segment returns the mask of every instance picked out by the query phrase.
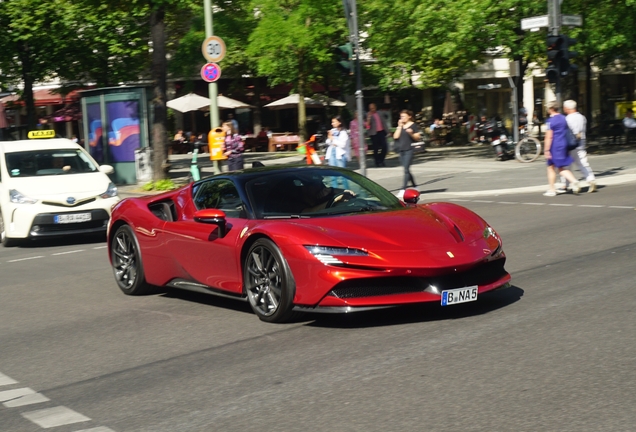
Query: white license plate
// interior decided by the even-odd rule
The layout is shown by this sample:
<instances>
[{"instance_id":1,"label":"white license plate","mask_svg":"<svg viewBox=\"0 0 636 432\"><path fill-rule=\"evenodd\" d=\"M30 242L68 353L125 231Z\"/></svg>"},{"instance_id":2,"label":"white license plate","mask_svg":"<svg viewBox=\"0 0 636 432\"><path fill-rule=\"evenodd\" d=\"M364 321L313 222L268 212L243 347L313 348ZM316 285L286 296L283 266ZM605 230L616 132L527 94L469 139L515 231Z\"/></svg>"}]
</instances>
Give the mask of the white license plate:
<instances>
[{"instance_id":1,"label":"white license plate","mask_svg":"<svg viewBox=\"0 0 636 432\"><path fill-rule=\"evenodd\" d=\"M75 223L79 223L89 221L92 219L91 213L79 213L77 214L68 214L56 215L54 218L54 223L58 224Z\"/></svg>"},{"instance_id":2,"label":"white license plate","mask_svg":"<svg viewBox=\"0 0 636 432\"><path fill-rule=\"evenodd\" d=\"M444 306L468 302L475 301L477 300L478 292L478 286L472 286L470 287L462 288L442 291L441 301L441 305Z\"/></svg>"}]
</instances>

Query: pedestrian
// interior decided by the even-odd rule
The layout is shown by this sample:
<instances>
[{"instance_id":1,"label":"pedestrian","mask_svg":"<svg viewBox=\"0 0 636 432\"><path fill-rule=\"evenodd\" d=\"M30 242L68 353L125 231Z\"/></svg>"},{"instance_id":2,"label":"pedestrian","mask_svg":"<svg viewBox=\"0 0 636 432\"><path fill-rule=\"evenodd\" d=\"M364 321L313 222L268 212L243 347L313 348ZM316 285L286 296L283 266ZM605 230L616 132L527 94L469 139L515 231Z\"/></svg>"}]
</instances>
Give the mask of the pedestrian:
<instances>
[{"instance_id":1,"label":"pedestrian","mask_svg":"<svg viewBox=\"0 0 636 432\"><path fill-rule=\"evenodd\" d=\"M360 135L360 129L358 124L357 113L359 111L355 111L354 116L349 125L349 131L351 146L351 150L352 156L359 160L360 158L360 148L361 142L364 146L364 155L366 155L367 147L364 132L361 138Z\"/></svg>"},{"instance_id":2,"label":"pedestrian","mask_svg":"<svg viewBox=\"0 0 636 432\"><path fill-rule=\"evenodd\" d=\"M547 128L544 141L544 153L546 160L549 189L542 195L552 197L565 192L564 190L556 190L555 187L556 178L559 173L571 183L573 193L578 194L580 190L580 185L572 173L568 168L573 161L567 150L567 133L568 127L566 119L559 111L559 107L555 102L548 107L549 118L546 121Z\"/></svg>"},{"instance_id":3,"label":"pedestrian","mask_svg":"<svg viewBox=\"0 0 636 432\"><path fill-rule=\"evenodd\" d=\"M375 163L375 167L382 167L386 166L384 161L387 153L387 142L386 137L389 131L388 125L386 123L383 116L378 113L376 104L372 103L369 106L369 111L366 122L365 127L369 132L369 134L372 144Z\"/></svg>"},{"instance_id":4,"label":"pedestrian","mask_svg":"<svg viewBox=\"0 0 636 432\"><path fill-rule=\"evenodd\" d=\"M231 121L227 121L222 124L222 128L226 135L224 143L224 154L228 159L227 165L229 171L233 171L243 169L244 165L243 155L244 149L244 144L238 132Z\"/></svg>"},{"instance_id":5,"label":"pedestrian","mask_svg":"<svg viewBox=\"0 0 636 432\"><path fill-rule=\"evenodd\" d=\"M395 142L395 148L399 155L399 159L404 171L402 187L402 191L406 190L409 180L414 188L417 186L413 176L410 171L410 166L413 160L414 150L412 146L413 143L421 140L421 131L417 124L413 121L413 112L409 110L401 110L397 127L393 135Z\"/></svg>"},{"instance_id":6,"label":"pedestrian","mask_svg":"<svg viewBox=\"0 0 636 432\"><path fill-rule=\"evenodd\" d=\"M586 149L586 137L587 119L577 109L577 102L573 100L566 100L563 104L564 111L566 115L566 121L570 130L576 139L577 143L577 148L569 152L589 186L588 193L595 192L597 187L595 176L588 160Z\"/></svg>"},{"instance_id":7,"label":"pedestrian","mask_svg":"<svg viewBox=\"0 0 636 432\"><path fill-rule=\"evenodd\" d=\"M328 145L325 156L330 166L346 167L347 162L350 158L351 154L351 145L348 132L344 127L341 116L337 115L331 121L332 129L328 131L328 135L326 143Z\"/></svg>"},{"instance_id":8,"label":"pedestrian","mask_svg":"<svg viewBox=\"0 0 636 432\"><path fill-rule=\"evenodd\" d=\"M625 130L626 138L626 143L630 142L636 134L636 120L633 115L633 111L631 108L626 110L625 116L622 122Z\"/></svg>"},{"instance_id":9,"label":"pedestrian","mask_svg":"<svg viewBox=\"0 0 636 432\"><path fill-rule=\"evenodd\" d=\"M227 121L231 122L233 126L236 133L239 133L239 125L238 121L234 118L234 114L233 113L229 113L227 117Z\"/></svg>"}]
</instances>

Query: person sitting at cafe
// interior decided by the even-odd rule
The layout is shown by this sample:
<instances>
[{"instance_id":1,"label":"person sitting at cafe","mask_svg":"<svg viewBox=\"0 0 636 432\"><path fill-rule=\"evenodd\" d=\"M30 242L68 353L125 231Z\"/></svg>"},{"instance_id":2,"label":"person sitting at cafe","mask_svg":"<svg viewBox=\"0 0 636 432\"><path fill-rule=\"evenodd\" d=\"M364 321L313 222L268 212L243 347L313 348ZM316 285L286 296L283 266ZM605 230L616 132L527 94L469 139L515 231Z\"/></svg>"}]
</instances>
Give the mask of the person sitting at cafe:
<instances>
[{"instance_id":1,"label":"person sitting at cafe","mask_svg":"<svg viewBox=\"0 0 636 432\"><path fill-rule=\"evenodd\" d=\"M627 142L630 142L636 135L636 119L634 119L633 109L627 109L625 116L623 120L623 126L625 130L626 138Z\"/></svg>"}]
</instances>

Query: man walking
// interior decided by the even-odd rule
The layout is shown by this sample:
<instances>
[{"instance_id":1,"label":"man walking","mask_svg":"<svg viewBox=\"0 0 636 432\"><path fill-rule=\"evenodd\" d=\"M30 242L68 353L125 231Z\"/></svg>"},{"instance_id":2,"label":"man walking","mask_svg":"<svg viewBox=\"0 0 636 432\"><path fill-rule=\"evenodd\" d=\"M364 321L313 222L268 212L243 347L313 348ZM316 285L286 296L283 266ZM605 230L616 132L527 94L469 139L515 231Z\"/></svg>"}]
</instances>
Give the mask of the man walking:
<instances>
[{"instance_id":1,"label":"man walking","mask_svg":"<svg viewBox=\"0 0 636 432\"><path fill-rule=\"evenodd\" d=\"M566 100L563 105L564 110L568 127L575 137L577 141L577 148L571 152L573 159L589 185L588 193L596 192L596 180L592 169L588 161L586 149L586 132L587 122L585 117L577 109L577 103L573 100Z\"/></svg>"},{"instance_id":2,"label":"man walking","mask_svg":"<svg viewBox=\"0 0 636 432\"><path fill-rule=\"evenodd\" d=\"M384 118L377 110L376 104L372 103L369 106L369 112L367 116L367 120L365 126L369 133L371 139L375 163L375 167L384 167L385 165L384 161L387 151L387 142L386 137L389 132L389 128Z\"/></svg>"}]
</instances>

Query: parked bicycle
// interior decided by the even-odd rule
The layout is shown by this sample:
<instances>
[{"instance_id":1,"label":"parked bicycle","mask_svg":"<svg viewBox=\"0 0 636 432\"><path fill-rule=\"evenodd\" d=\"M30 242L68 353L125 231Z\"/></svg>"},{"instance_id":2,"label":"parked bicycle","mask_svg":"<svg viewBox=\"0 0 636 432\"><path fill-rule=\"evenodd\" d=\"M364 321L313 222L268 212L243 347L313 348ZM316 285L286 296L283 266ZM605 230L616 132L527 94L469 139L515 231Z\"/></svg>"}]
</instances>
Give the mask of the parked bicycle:
<instances>
[{"instance_id":1,"label":"parked bicycle","mask_svg":"<svg viewBox=\"0 0 636 432\"><path fill-rule=\"evenodd\" d=\"M533 162L540 156L542 148L540 141L536 138L528 136L526 127L522 127L519 132L520 136L519 142L515 146L515 157L519 162L526 163Z\"/></svg>"}]
</instances>

